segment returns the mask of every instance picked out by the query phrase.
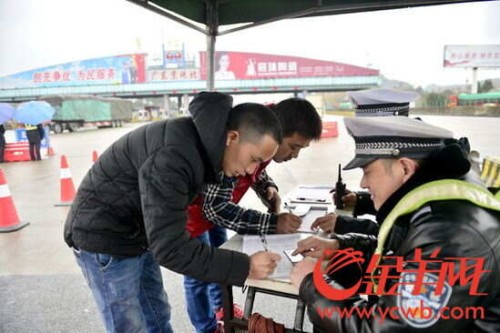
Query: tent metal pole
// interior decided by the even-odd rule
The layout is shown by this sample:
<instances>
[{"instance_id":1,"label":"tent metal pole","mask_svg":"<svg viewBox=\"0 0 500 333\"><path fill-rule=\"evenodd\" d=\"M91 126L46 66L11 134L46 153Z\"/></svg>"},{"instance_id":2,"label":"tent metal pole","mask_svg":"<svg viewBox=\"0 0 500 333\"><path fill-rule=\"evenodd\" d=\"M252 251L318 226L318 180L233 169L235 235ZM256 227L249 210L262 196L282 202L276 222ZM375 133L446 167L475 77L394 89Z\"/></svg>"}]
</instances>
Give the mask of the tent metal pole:
<instances>
[{"instance_id":1,"label":"tent metal pole","mask_svg":"<svg viewBox=\"0 0 500 333\"><path fill-rule=\"evenodd\" d=\"M207 91L213 91L215 87L214 83L215 63L215 49L216 37L218 33L218 8L216 0L206 1L207 23L206 22L207 31L207 59L206 63L207 85Z\"/></svg>"}]
</instances>

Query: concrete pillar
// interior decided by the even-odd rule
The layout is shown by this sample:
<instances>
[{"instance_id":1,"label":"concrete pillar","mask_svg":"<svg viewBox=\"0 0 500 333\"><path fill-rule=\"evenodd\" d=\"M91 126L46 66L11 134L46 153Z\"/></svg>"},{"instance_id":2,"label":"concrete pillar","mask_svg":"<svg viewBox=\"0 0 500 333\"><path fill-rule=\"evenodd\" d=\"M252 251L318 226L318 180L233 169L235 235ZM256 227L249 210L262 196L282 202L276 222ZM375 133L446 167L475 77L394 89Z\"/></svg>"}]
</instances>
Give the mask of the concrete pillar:
<instances>
[{"instance_id":1,"label":"concrete pillar","mask_svg":"<svg viewBox=\"0 0 500 333\"><path fill-rule=\"evenodd\" d=\"M182 106L182 95L178 95L176 96L177 98L177 109L180 110Z\"/></svg>"},{"instance_id":2,"label":"concrete pillar","mask_svg":"<svg viewBox=\"0 0 500 333\"><path fill-rule=\"evenodd\" d=\"M169 118L171 117L170 111L169 100L170 96L167 94L165 95L163 95L162 102L162 107L164 111L166 117Z\"/></svg>"},{"instance_id":3,"label":"concrete pillar","mask_svg":"<svg viewBox=\"0 0 500 333\"><path fill-rule=\"evenodd\" d=\"M180 110L182 110L182 115L187 115L189 114L188 110L189 104L189 95L187 94L183 94L181 98L181 106Z\"/></svg>"},{"instance_id":4,"label":"concrete pillar","mask_svg":"<svg viewBox=\"0 0 500 333\"><path fill-rule=\"evenodd\" d=\"M478 92L478 69L477 67L473 67L472 70L472 76L471 89L471 93L473 94L477 94Z\"/></svg>"}]
</instances>

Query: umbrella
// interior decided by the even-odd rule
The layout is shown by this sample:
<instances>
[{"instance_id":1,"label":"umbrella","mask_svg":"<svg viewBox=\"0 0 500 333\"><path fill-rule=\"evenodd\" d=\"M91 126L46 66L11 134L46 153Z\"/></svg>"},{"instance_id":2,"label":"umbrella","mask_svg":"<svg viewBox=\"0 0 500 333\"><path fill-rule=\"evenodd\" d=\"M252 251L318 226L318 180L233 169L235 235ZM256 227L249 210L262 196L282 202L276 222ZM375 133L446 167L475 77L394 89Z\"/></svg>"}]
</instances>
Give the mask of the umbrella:
<instances>
[{"instance_id":1,"label":"umbrella","mask_svg":"<svg viewBox=\"0 0 500 333\"><path fill-rule=\"evenodd\" d=\"M31 101L20 104L14 114L14 118L18 121L27 124L38 124L50 120L55 112L55 110L49 103L42 101Z\"/></svg>"},{"instance_id":2,"label":"umbrella","mask_svg":"<svg viewBox=\"0 0 500 333\"><path fill-rule=\"evenodd\" d=\"M13 117L13 116L15 109L14 107L7 103L0 103L0 124L2 124L4 123Z\"/></svg>"}]
</instances>

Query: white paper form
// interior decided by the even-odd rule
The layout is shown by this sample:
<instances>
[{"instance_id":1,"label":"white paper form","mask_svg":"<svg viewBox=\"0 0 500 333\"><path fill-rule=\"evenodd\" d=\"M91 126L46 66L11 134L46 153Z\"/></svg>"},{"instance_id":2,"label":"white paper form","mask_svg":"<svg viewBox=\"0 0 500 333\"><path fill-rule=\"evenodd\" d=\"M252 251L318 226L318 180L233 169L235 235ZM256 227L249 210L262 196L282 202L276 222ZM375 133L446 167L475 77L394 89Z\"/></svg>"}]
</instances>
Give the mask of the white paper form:
<instances>
[{"instance_id":1,"label":"white paper form","mask_svg":"<svg viewBox=\"0 0 500 333\"><path fill-rule=\"evenodd\" d=\"M296 190L290 197L290 202L295 203L300 203L323 204L332 204L332 195L330 192L333 188L332 186L322 185L300 185Z\"/></svg>"},{"instance_id":2,"label":"white paper form","mask_svg":"<svg viewBox=\"0 0 500 333\"><path fill-rule=\"evenodd\" d=\"M306 204L291 204L285 203L284 208L289 212L300 217L302 221L301 227L296 232L309 233L315 233L317 232L311 229L312 225L317 218L325 216L329 211L329 207L325 205L317 205L313 206Z\"/></svg>"},{"instance_id":3,"label":"white paper form","mask_svg":"<svg viewBox=\"0 0 500 333\"><path fill-rule=\"evenodd\" d=\"M306 232L310 233L313 232L311 228L311 227L313 223L317 218L325 216L328 212L328 207L311 206L308 212L305 216L302 217L302 223L300 227L297 232Z\"/></svg>"},{"instance_id":4,"label":"white paper form","mask_svg":"<svg viewBox=\"0 0 500 333\"><path fill-rule=\"evenodd\" d=\"M297 248L297 242L303 237L299 234L285 234L283 235L265 235L268 245L268 251L277 253L282 257L277 266L273 274L268 277L272 279L288 281L293 267L292 263L287 259L283 251ZM263 251L264 249L260 236L252 235L244 235L243 237L242 252L251 255L259 251Z\"/></svg>"}]
</instances>

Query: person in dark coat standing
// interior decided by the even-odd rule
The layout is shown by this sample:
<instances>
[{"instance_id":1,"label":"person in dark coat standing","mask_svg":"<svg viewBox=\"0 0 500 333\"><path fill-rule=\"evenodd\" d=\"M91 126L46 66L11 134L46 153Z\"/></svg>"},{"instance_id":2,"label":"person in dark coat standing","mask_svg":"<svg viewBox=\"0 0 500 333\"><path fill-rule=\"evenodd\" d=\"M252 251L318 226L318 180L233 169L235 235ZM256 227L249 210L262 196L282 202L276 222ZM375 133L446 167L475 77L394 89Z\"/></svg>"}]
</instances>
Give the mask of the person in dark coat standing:
<instances>
[{"instance_id":1,"label":"person in dark coat standing","mask_svg":"<svg viewBox=\"0 0 500 333\"><path fill-rule=\"evenodd\" d=\"M30 157L32 161L37 160L41 160L41 142L44 136L44 132L42 124L35 125L25 124L27 138L29 143L29 147Z\"/></svg>"},{"instance_id":2,"label":"person in dark coat standing","mask_svg":"<svg viewBox=\"0 0 500 333\"><path fill-rule=\"evenodd\" d=\"M4 152L6 143L4 134L5 132L5 128L3 124L0 124L0 163L3 163L4 161Z\"/></svg>"},{"instance_id":3,"label":"person in dark coat standing","mask_svg":"<svg viewBox=\"0 0 500 333\"><path fill-rule=\"evenodd\" d=\"M134 130L112 144L93 165L81 183L64 226L64 239L72 249L93 294L108 332L172 332L170 321L170 308L163 284L159 265L181 274L185 274L204 281L242 286L247 278L262 279L272 273L280 258L279 254L261 251L251 256L237 252L214 248L190 237L186 229L187 206L200 191L204 183L221 181L223 175L232 177L253 173L260 163L272 159L282 139L281 128L277 117L268 107L254 103L245 103L232 107L232 97L214 92L202 92L195 97L188 107L192 117L182 117L154 122Z\"/></svg>"}]
</instances>

